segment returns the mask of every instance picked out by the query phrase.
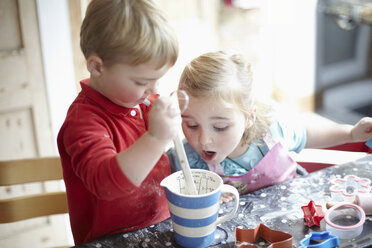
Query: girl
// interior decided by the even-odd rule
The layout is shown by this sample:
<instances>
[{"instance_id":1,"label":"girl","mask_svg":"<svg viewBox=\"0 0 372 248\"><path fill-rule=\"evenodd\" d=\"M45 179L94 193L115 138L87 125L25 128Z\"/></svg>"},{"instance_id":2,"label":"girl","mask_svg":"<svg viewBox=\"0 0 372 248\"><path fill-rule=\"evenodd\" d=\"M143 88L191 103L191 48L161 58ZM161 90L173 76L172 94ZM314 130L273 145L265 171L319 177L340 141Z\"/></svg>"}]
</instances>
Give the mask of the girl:
<instances>
[{"instance_id":1,"label":"girl","mask_svg":"<svg viewBox=\"0 0 372 248\"><path fill-rule=\"evenodd\" d=\"M269 106L259 102L255 99L252 87L252 78L250 65L237 55L230 56L223 52L211 52L194 59L185 68L180 80L179 88L187 92L190 98L189 106L182 116L182 126L186 139L185 148L191 168L198 168L210 170L219 174L225 182L234 185L238 190L242 194L284 181L295 176L296 172L302 174L308 173L288 156L288 151L300 152L304 148L319 148L332 146L344 143L364 141L372 138L372 118L367 117L362 119L354 126L349 125L331 124L318 129L292 125L279 120L272 115L273 111ZM168 152L173 172L180 169L174 150Z\"/></svg>"}]
</instances>

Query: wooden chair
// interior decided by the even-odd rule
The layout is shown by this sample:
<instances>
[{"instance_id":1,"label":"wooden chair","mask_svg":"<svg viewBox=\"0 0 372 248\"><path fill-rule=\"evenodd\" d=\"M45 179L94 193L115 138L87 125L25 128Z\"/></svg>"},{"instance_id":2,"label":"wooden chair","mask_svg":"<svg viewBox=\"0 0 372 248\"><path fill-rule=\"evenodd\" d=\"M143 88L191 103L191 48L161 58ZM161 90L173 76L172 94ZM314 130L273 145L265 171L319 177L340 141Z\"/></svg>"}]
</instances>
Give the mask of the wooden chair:
<instances>
[{"instance_id":1,"label":"wooden chair","mask_svg":"<svg viewBox=\"0 0 372 248\"><path fill-rule=\"evenodd\" d=\"M372 149L368 147L365 143L366 142L357 142L355 143L348 143L341 145L325 148L325 150L345 151L348 152L355 152L372 153ZM331 163L327 163L309 162L297 161L298 165L299 164L309 172L309 173L312 172L329 167L335 165Z\"/></svg>"},{"instance_id":2,"label":"wooden chair","mask_svg":"<svg viewBox=\"0 0 372 248\"><path fill-rule=\"evenodd\" d=\"M32 218L37 217L68 213L66 192L48 192L23 196L0 200L0 223L8 223ZM63 180L61 163L59 157L48 157L46 158L37 158L17 160L0 161L0 186L7 186L26 183L38 182L42 182L50 180Z\"/></svg>"}]
</instances>

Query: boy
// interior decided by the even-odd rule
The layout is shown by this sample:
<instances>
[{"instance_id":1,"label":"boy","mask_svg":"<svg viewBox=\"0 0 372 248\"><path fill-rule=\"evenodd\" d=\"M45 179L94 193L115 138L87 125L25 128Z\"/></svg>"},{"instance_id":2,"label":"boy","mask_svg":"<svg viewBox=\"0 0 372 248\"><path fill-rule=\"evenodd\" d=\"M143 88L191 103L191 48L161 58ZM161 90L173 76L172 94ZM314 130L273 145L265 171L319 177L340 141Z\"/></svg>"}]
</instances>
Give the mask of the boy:
<instances>
[{"instance_id":1,"label":"boy","mask_svg":"<svg viewBox=\"0 0 372 248\"><path fill-rule=\"evenodd\" d=\"M169 213L166 199L159 182L170 174L169 161L164 152L168 144L176 134L176 128L181 122L181 117L169 97L155 97L158 78L163 76L176 61L178 56L178 43L174 33L160 11L151 0L92 0L89 5L81 29L81 47L87 62L87 67L91 77L81 82L82 90L69 108L65 121L60 130L57 141L62 164L68 200L71 227L76 245L113 233L134 230L155 224L169 217Z\"/></svg>"}]
</instances>

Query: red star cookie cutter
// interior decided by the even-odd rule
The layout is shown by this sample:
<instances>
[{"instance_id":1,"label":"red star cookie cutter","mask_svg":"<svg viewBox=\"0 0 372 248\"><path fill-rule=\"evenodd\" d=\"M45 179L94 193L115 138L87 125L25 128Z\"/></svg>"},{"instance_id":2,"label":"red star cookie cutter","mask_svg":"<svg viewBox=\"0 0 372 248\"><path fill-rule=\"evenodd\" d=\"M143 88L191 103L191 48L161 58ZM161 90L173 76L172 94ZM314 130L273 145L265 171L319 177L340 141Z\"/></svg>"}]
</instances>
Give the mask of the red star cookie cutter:
<instances>
[{"instance_id":1,"label":"red star cookie cutter","mask_svg":"<svg viewBox=\"0 0 372 248\"><path fill-rule=\"evenodd\" d=\"M292 248L292 244L293 236L289 234L284 232L271 229L263 224L259 224L256 228L252 229L246 229L236 228L235 231L236 240L235 241L235 248L258 248L259 246L255 244L260 237L271 243L267 248Z\"/></svg>"},{"instance_id":2,"label":"red star cookie cutter","mask_svg":"<svg viewBox=\"0 0 372 248\"><path fill-rule=\"evenodd\" d=\"M324 214L321 205L316 205L315 202L311 200L308 205L304 206L301 207L304 213L304 217L308 226L310 227L315 225L320 226L320 221L324 218Z\"/></svg>"}]
</instances>

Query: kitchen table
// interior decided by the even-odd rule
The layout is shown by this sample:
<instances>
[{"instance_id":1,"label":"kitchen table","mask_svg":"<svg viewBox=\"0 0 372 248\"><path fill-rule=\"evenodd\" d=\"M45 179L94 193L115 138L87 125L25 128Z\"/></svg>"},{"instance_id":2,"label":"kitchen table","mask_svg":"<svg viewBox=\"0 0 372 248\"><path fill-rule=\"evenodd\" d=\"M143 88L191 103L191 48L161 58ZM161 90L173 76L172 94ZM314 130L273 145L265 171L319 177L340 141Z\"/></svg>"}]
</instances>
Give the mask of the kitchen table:
<instances>
[{"instance_id":1,"label":"kitchen table","mask_svg":"<svg viewBox=\"0 0 372 248\"><path fill-rule=\"evenodd\" d=\"M308 227L304 220L304 215L301 207L308 204L312 200L318 205L322 205L325 213L325 205L330 195L330 179L335 178L342 178L350 173L359 177L372 179L372 153L362 158L355 161L333 166L310 174L306 176L298 177L273 186L267 187L245 195L241 195L239 208L234 218L224 223L217 227L216 237L214 243L209 247L234 247L235 239L235 227L254 229L260 222L272 229L278 230L289 233L293 236L293 247L298 247L301 240L310 232L319 232L326 231L324 220L321 222L321 226L316 226ZM115 234L105 237L77 246L79 248L101 248L106 247L110 248L151 247L158 248L179 247L175 242L173 234L171 218L160 223L143 229L130 232ZM368 216L363 227L363 232L357 237L350 240L344 239L340 239L340 247L346 248L361 247L372 247L372 216ZM233 207L232 202L221 205L220 213L226 212ZM267 247L270 243L260 240L260 247Z\"/></svg>"}]
</instances>

